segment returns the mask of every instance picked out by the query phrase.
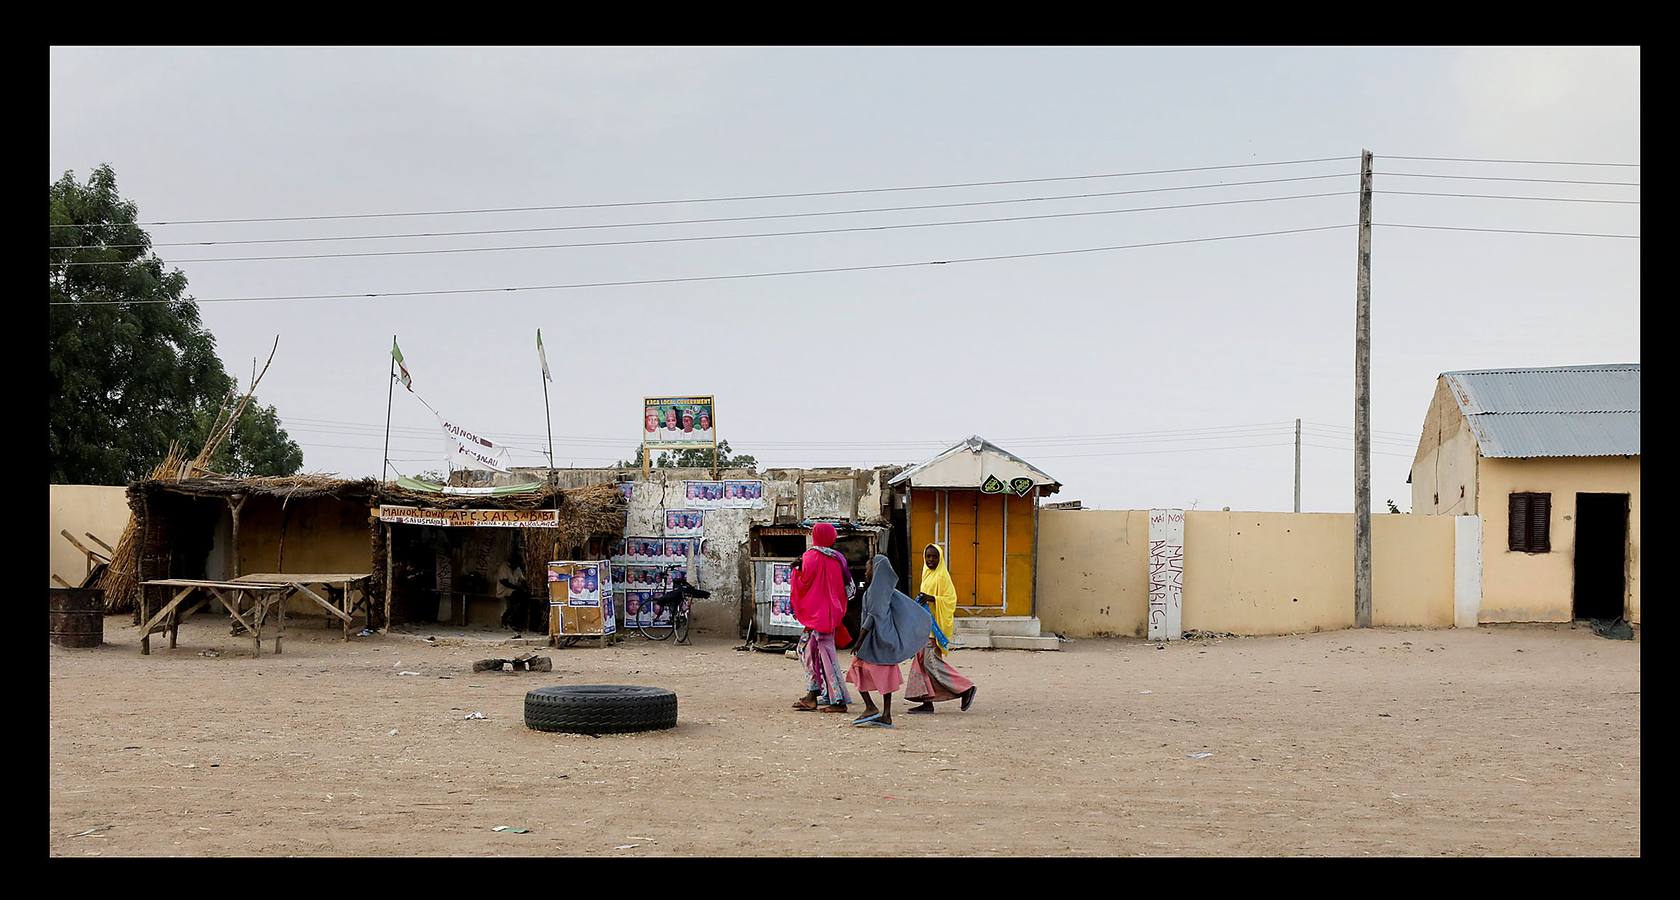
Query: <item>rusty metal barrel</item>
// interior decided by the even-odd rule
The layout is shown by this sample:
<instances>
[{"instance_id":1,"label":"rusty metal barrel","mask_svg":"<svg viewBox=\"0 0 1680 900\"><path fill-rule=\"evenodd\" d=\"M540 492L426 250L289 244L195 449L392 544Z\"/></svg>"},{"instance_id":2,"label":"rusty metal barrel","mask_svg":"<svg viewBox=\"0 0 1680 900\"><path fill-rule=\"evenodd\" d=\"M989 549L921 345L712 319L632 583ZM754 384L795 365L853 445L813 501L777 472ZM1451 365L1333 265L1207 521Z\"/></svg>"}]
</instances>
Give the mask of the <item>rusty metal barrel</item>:
<instances>
[{"instance_id":1,"label":"rusty metal barrel","mask_svg":"<svg viewBox=\"0 0 1680 900\"><path fill-rule=\"evenodd\" d=\"M100 646L103 641L104 603L102 590L94 588L50 588L49 613L49 639L52 644L67 648L91 648Z\"/></svg>"}]
</instances>

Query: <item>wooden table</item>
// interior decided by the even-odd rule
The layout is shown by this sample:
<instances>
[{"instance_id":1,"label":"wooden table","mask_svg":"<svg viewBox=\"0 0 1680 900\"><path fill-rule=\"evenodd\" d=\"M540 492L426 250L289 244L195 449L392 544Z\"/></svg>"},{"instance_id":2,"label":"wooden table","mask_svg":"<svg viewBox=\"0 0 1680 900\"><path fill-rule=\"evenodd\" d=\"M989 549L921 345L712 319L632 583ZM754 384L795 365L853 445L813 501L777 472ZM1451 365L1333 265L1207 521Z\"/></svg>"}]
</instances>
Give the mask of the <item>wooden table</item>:
<instances>
[{"instance_id":1,"label":"wooden table","mask_svg":"<svg viewBox=\"0 0 1680 900\"><path fill-rule=\"evenodd\" d=\"M354 610L359 606L366 607L371 620L371 608L365 582L371 576L367 573L251 574L228 581L194 579L165 579L146 581L142 585L176 588L174 595L154 614L147 607L145 592L141 591L142 654L150 654L150 635L161 630L170 634L170 648L176 648L180 622L213 600L220 602L254 639L256 652L260 655L261 631L271 610L277 610L274 653L281 654L285 619L285 602L295 594L303 594L340 621L347 641ZM310 586L341 585L341 608L324 599ZM361 602L352 602L352 586L360 585ZM246 599L253 601L248 618L243 609Z\"/></svg>"}]
</instances>

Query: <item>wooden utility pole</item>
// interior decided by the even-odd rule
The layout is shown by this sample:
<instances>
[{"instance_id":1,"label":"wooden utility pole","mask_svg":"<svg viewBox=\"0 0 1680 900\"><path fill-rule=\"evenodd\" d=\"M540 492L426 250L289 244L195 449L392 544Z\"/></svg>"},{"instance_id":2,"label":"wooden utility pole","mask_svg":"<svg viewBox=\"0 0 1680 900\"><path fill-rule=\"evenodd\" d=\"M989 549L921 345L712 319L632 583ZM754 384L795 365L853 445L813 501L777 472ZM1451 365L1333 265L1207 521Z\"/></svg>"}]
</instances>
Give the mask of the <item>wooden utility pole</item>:
<instances>
[{"instance_id":1,"label":"wooden utility pole","mask_svg":"<svg viewBox=\"0 0 1680 900\"><path fill-rule=\"evenodd\" d=\"M1294 493L1294 500L1293 511L1297 513L1301 512L1301 452L1302 448L1301 437L1301 421L1298 417L1295 421Z\"/></svg>"},{"instance_id":2,"label":"wooden utility pole","mask_svg":"<svg viewBox=\"0 0 1680 900\"><path fill-rule=\"evenodd\" d=\"M1370 488L1370 276L1373 153L1362 151L1358 234L1356 354L1355 364L1356 388L1354 433L1355 511L1355 627L1366 628L1372 625L1372 558Z\"/></svg>"}]
</instances>

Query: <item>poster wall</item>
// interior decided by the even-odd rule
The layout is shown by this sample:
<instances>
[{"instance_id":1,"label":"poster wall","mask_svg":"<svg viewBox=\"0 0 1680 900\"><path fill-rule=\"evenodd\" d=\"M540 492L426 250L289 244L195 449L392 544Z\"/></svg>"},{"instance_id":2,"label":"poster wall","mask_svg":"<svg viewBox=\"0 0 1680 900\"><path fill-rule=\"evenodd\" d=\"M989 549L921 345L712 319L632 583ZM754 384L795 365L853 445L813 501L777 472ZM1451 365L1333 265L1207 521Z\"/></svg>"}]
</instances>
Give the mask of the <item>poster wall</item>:
<instances>
[{"instance_id":1,"label":"poster wall","mask_svg":"<svg viewBox=\"0 0 1680 900\"><path fill-rule=\"evenodd\" d=\"M716 434L713 396L692 396L687 397L656 397L644 398L644 413L642 429L643 443L647 449L689 449L714 446Z\"/></svg>"},{"instance_id":2,"label":"poster wall","mask_svg":"<svg viewBox=\"0 0 1680 900\"><path fill-rule=\"evenodd\" d=\"M717 509L748 509L763 507L764 488L762 480L728 480L724 481L685 481L684 497L686 506L696 510Z\"/></svg>"}]
</instances>

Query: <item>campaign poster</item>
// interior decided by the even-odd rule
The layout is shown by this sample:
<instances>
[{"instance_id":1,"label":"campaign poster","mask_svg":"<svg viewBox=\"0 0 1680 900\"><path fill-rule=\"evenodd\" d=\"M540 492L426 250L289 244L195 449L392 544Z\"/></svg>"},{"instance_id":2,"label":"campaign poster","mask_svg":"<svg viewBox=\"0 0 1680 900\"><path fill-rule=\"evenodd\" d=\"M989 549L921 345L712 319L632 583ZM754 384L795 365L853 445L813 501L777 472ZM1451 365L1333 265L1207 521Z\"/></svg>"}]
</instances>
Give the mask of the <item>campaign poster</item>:
<instances>
[{"instance_id":1,"label":"campaign poster","mask_svg":"<svg viewBox=\"0 0 1680 900\"><path fill-rule=\"evenodd\" d=\"M704 511L697 509L677 509L665 511L665 536L670 537L687 537L704 535Z\"/></svg>"},{"instance_id":2,"label":"campaign poster","mask_svg":"<svg viewBox=\"0 0 1680 900\"><path fill-rule=\"evenodd\" d=\"M650 624L653 618L655 605L654 600L660 592L655 591L629 590L623 592L624 600L624 624L626 628L641 627Z\"/></svg>"},{"instance_id":3,"label":"campaign poster","mask_svg":"<svg viewBox=\"0 0 1680 900\"><path fill-rule=\"evenodd\" d=\"M632 565L627 567L624 588L634 591L661 591L669 590L669 569L661 566L650 566Z\"/></svg>"},{"instance_id":4,"label":"campaign poster","mask_svg":"<svg viewBox=\"0 0 1680 900\"><path fill-rule=\"evenodd\" d=\"M626 502L632 501L634 492L634 482L620 482L619 489Z\"/></svg>"},{"instance_id":5,"label":"campaign poster","mask_svg":"<svg viewBox=\"0 0 1680 900\"><path fill-rule=\"evenodd\" d=\"M664 539L659 537L628 537L621 544L614 547L613 560L614 564L658 564L664 562Z\"/></svg>"},{"instance_id":6,"label":"campaign poster","mask_svg":"<svg viewBox=\"0 0 1680 900\"><path fill-rule=\"evenodd\" d=\"M566 596L566 605L574 607L599 607L601 598L600 569L599 564L578 564L573 566Z\"/></svg>"},{"instance_id":7,"label":"campaign poster","mask_svg":"<svg viewBox=\"0 0 1680 900\"><path fill-rule=\"evenodd\" d=\"M726 504L731 508L756 508L762 505L764 487L761 480L732 480L723 482Z\"/></svg>"},{"instance_id":8,"label":"campaign poster","mask_svg":"<svg viewBox=\"0 0 1680 900\"><path fill-rule=\"evenodd\" d=\"M688 397L644 397L643 442L647 449L688 449L711 446L715 443L716 429L713 398L709 396L692 396Z\"/></svg>"},{"instance_id":9,"label":"campaign poster","mask_svg":"<svg viewBox=\"0 0 1680 900\"><path fill-rule=\"evenodd\" d=\"M799 627L799 622L793 615L791 598L793 573L791 563L776 563L771 565L771 588L770 592L771 608L770 625L777 626Z\"/></svg>"}]
</instances>

